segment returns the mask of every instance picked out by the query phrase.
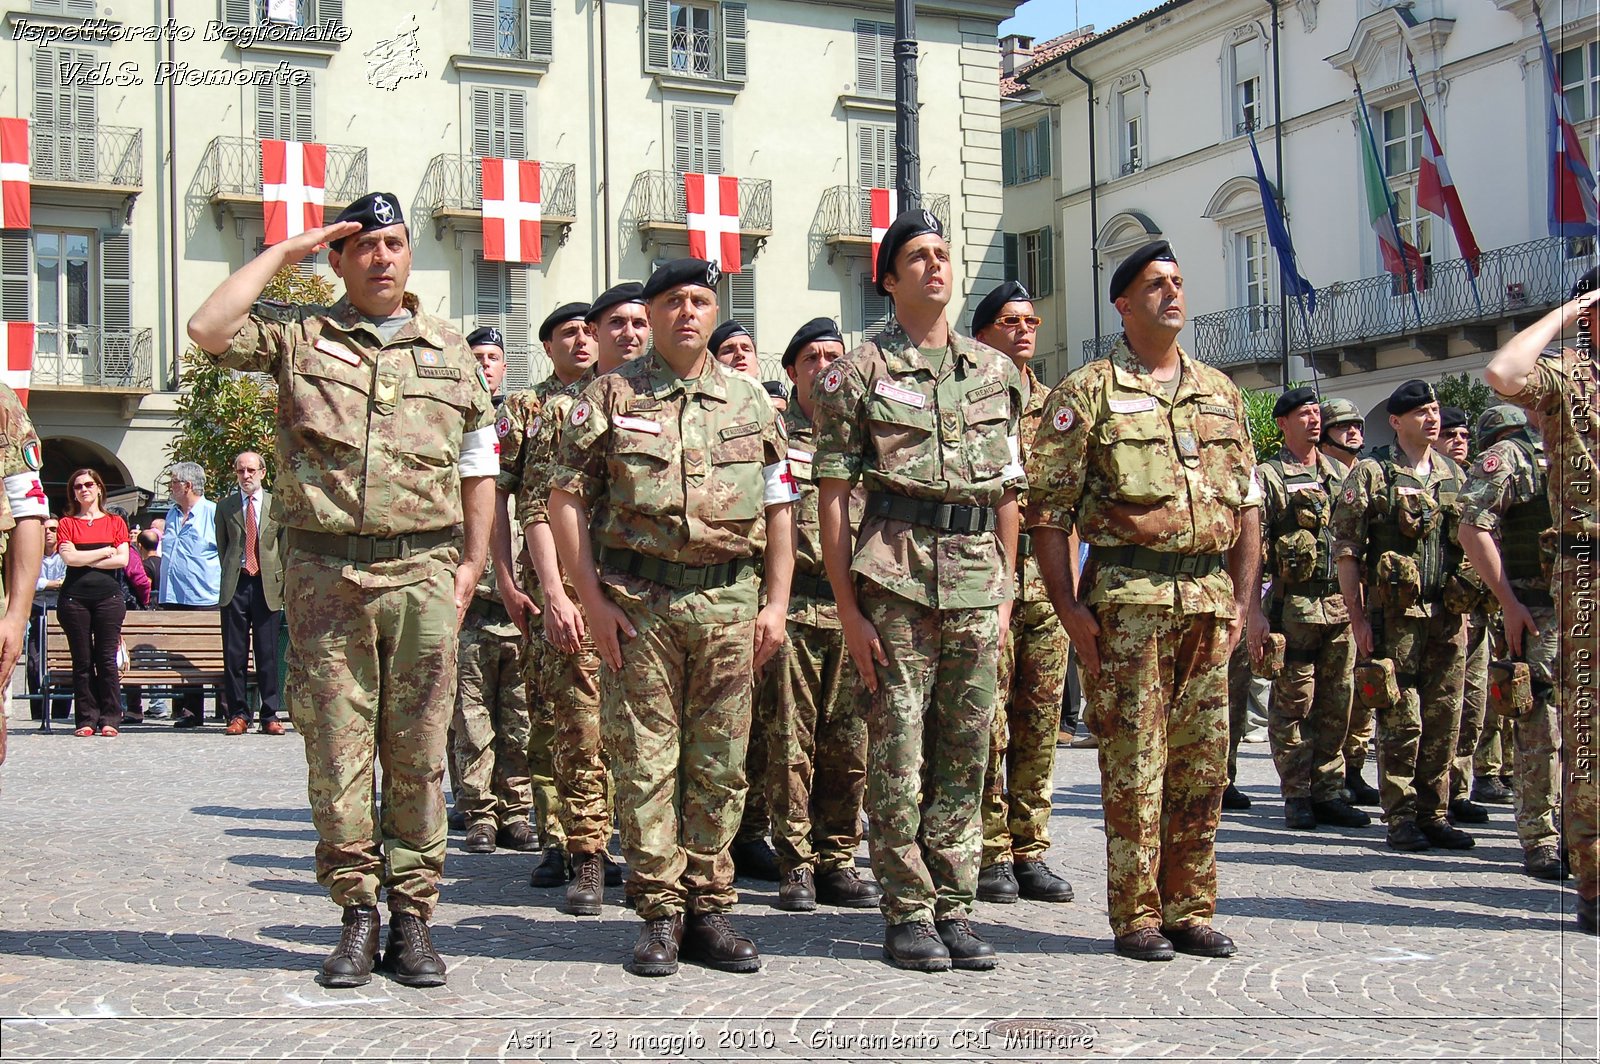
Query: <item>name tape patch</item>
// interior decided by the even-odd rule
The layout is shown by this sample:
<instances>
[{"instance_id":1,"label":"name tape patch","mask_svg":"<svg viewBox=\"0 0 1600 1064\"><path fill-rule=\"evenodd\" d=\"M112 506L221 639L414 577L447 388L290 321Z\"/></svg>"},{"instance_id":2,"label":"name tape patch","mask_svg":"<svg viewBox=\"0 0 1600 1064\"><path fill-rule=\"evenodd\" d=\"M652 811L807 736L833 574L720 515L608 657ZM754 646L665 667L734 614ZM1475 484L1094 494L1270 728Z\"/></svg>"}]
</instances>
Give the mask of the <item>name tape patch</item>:
<instances>
[{"instance_id":1,"label":"name tape patch","mask_svg":"<svg viewBox=\"0 0 1600 1064\"><path fill-rule=\"evenodd\" d=\"M926 407L928 397L918 392L900 387L880 378L874 385L874 393L885 398L920 410Z\"/></svg>"}]
</instances>

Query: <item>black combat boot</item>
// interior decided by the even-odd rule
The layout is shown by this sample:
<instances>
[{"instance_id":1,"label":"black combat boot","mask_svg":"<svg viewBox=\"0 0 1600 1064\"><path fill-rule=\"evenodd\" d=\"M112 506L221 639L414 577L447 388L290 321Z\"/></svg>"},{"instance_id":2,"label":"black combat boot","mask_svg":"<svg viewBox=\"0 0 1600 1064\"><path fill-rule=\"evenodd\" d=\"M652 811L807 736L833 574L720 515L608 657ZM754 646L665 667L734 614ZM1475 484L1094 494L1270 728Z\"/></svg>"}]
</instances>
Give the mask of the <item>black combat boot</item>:
<instances>
[{"instance_id":1,"label":"black combat boot","mask_svg":"<svg viewBox=\"0 0 1600 1064\"><path fill-rule=\"evenodd\" d=\"M887 927L884 949L885 958L894 966L904 969L927 972L947 972L952 966L951 954L933 925L925 919L906 923L892 924Z\"/></svg>"},{"instance_id":2,"label":"black combat boot","mask_svg":"<svg viewBox=\"0 0 1600 1064\"><path fill-rule=\"evenodd\" d=\"M1366 783L1363 778L1360 766L1346 765L1345 788L1350 794L1349 800L1353 805L1371 807L1380 805L1380 793L1378 789Z\"/></svg>"},{"instance_id":3,"label":"black combat boot","mask_svg":"<svg viewBox=\"0 0 1600 1064\"><path fill-rule=\"evenodd\" d=\"M533 870L530 876L530 886L536 888L544 888L562 885L570 880L571 873L567 856L561 848L552 846L545 849L540 861Z\"/></svg>"},{"instance_id":4,"label":"black combat boot","mask_svg":"<svg viewBox=\"0 0 1600 1064\"><path fill-rule=\"evenodd\" d=\"M994 947L975 934L965 916L935 921L937 933L948 951L952 967L960 970L983 971L993 969L999 963Z\"/></svg>"},{"instance_id":5,"label":"black combat boot","mask_svg":"<svg viewBox=\"0 0 1600 1064\"><path fill-rule=\"evenodd\" d=\"M381 921L378 908L370 906L346 906L343 911L343 927L338 945L321 964L319 981L325 986L332 988L347 988L361 986L369 982L378 957L378 941Z\"/></svg>"},{"instance_id":6,"label":"black combat boot","mask_svg":"<svg viewBox=\"0 0 1600 1064\"><path fill-rule=\"evenodd\" d=\"M1251 806L1251 799L1234 785L1231 781L1224 790L1220 806L1223 810L1238 811L1248 810Z\"/></svg>"},{"instance_id":7,"label":"black combat boot","mask_svg":"<svg viewBox=\"0 0 1600 1064\"><path fill-rule=\"evenodd\" d=\"M1466 798L1458 798L1450 801L1448 807L1448 816L1450 821L1458 823L1481 824L1489 822L1489 813L1487 808Z\"/></svg>"},{"instance_id":8,"label":"black combat boot","mask_svg":"<svg viewBox=\"0 0 1600 1064\"><path fill-rule=\"evenodd\" d=\"M733 843L730 849L737 879L776 882L780 881L780 872L775 853L764 837L747 841Z\"/></svg>"},{"instance_id":9,"label":"black combat boot","mask_svg":"<svg viewBox=\"0 0 1600 1064\"><path fill-rule=\"evenodd\" d=\"M1312 831L1317 827L1318 819L1313 809L1313 803L1309 798L1298 797L1284 799L1285 821L1286 827L1292 830Z\"/></svg>"},{"instance_id":10,"label":"black combat boot","mask_svg":"<svg viewBox=\"0 0 1600 1064\"><path fill-rule=\"evenodd\" d=\"M992 903L1009 904L1016 902L1019 897L1019 887L1012 861L1002 861L983 867L980 871L976 888L976 896L979 900Z\"/></svg>"},{"instance_id":11,"label":"black combat boot","mask_svg":"<svg viewBox=\"0 0 1600 1064\"><path fill-rule=\"evenodd\" d=\"M604 889L603 857L599 854L572 856L573 879L566 889L565 902L565 911L573 915L597 916L602 912Z\"/></svg>"},{"instance_id":12,"label":"black combat boot","mask_svg":"<svg viewBox=\"0 0 1600 1064\"><path fill-rule=\"evenodd\" d=\"M1020 897L1029 900L1060 903L1071 902L1074 897L1073 889L1069 882L1057 874L1041 860L1019 860L1014 861L1015 882Z\"/></svg>"},{"instance_id":13,"label":"black combat boot","mask_svg":"<svg viewBox=\"0 0 1600 1064\"><path fill-rule=\"evenodd\" d=\"M1445 849L1466 850L1474 847L1474 840L1469 834L1454 827L1444 819L1432 821L1419 821L1416 825L1431 845Z\"/></svg>"},{"instance_id":14,"label":"black combat boot","mask_svg":"<svg viewBox=\"0 0 1600 1064\"><path fill-rule=\"evenodd\" d=\"M883 893L878 883L869 876L865 877L853 865L823 871L816 874L814 884L818 903L851 908L877 908Z\"/></svg>"},{"instance_id":15,"label":"black combat boot","mask_svg":"<svg viewBox=\"0 0 1600 1064\"><path fill-rule=\"evenodd\" d=\"M690 914L685 921L682 947L684 955L708 966L722 971L740 973L757 971L760 966L760 955L754 943L748 938L737 933L723 913Z\"/></svg>"},{"instance_id":16,"label":"black combat boot","mask_svg":"<svg viewBox=\"0 0 1600 1064\"><path fill-rule=\"evenodd\" d=\"M790 870L784 877L775 907L785 911L802 912L814 911L817 907L817 899L814 878L811 868L802 866Z\"/></svg>"},{"instance_id":17,"label":"black combat boot","mask_svg":"<svg viewBox=\"0 0 1600 1064\"><path fill-rule=\"evenodd\" d=\"M496 842L501 847L521 852L531 852L539 849L539 844L535 833L530 823L524 819L500 827L496 835Z\"/></svg>"},{"instance_id":18,"label":"black combat boot","mask_svg":"<svg viewBox=\"0 0 1600 1064\"><path fill-rule=\"evenodd\" d=\"M392 913L388 937L383 958L383 968L395 981L407 986L421 988L441 986L446 982L445 964L432 945L427 925L420 917L405 913Z\"/></svg>"}]
</instances>

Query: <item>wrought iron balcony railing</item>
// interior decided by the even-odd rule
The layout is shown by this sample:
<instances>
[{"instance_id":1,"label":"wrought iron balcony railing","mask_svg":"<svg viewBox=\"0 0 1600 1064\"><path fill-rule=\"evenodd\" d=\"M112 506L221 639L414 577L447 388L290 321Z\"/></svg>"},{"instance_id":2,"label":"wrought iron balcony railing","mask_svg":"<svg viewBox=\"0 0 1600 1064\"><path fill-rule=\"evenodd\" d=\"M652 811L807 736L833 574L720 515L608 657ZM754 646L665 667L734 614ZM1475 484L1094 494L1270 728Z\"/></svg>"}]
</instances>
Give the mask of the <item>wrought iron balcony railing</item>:
<instances>
[{"instance_id":1,"label":"wrought iron balcony railing","mask_svg":"<svg viewBox=\"0 0 1600 1064\"><path fill-rule=\"evenodd\" d=\"M430 160L417 198L430 214L452 211L482 211L481 168L477 157L458 154L440 154ZM546 222L568 224L576 219L575 164L540 161L541 219Z\"/></svg>"},{"instance_id":2,"label":"wrought iron balcony railing","mask_svg":"<svg viewBox=\"0 0 1600 1064\"><path fill-rule=\"evenodd\" d=\"M53 326L40 324L36 327L34 360L30 388L100 388L130 390L150 390L152 386L152 329L110 330L88 326Z\"/></svg>"},{"instance_id":3,"label":"wrought iron balcony railing","mask_svg":"<svg viewBox=\"0 0 1600 1064\"><path fill-rule=\"evenodd\" d=\"M1098 341L1092 337L1085 339L1083 343L1084 363L1108 357L1120 336L1122 331L1118 330L1100 337Z\"/></svg>"},{"instance_id":4,"label":"wrought iron balcony railing","mask_svg":"<svg viewBox=\"0 0 1600 1064\"><path fill-rule=\"evenodd\" d=\"M683 226L687 224L683 172L655 170L636 174L623 212L640 228L663 225ZM766 236L772 231L772 183L769 179L739 178L740 229L743 234Z\"/></svg>"},{"instance_id":5,"label":"wrought iron balcony railing","mask_svg":"<svg viewBox=\"0 0 1600 1064\"><path fill-rule=\"evenodd\" d=\"M100 184L136 189L142 187L142 129L132 127L33 123L31 127L31 179L35 183Z\"/></svg>"},{"instance_id":6,"label":"wrought iron balcony railing","mask_svg":"<svg viewBox=\"0 0 1600 1064\"><path fill-rule=\"evenodd\" d=\"M871 227L870 190L856 186L840 185L825 190L820 208L820 228L824 240L856 239L871 241ZM924 207L933 213L949 233L951 222L951 205L949 195L926 195L923 200Z\"/></svg>"},{"instance_id":7,"label":"wrought iron balcony railing","mask_svg":"<svg viewBox=\"0 0 1600 1064\"><path fill-rule=\"evenodd\" d=\"M219 136L211 140L202 156L198 176L199 192L209 199L260 199L262 192L260 161L260 141L253 138ZM367 156L365 147L327 143L324 199L324 207L341 207L367 192Z\"/></svg>"}]
</instances>

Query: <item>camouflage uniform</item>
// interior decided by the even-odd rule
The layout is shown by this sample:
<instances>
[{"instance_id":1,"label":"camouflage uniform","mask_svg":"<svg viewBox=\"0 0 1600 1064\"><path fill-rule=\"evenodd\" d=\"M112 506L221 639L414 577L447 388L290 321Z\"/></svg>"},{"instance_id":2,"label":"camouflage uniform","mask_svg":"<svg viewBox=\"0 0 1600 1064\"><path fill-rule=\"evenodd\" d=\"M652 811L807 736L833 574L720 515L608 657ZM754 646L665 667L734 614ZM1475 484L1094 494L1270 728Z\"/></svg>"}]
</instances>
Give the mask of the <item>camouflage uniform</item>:
<instances>
[{"instance_id":1,"label":"camouflage uniform","mask_svg":"<svg viewBox=\"0 0 1600 1064\"><path fill-rule=\"evenodd\" d=\"M1468 616L1464 653L1463 696L1457 741L1449 775L1448 800L1468 799L1474 778L1474 759L1487 723L1488 675L1490 660L1489 619L1482 609L1474 609Z\"/></svg>"},{"instance_id":2,"label":"camouflage uniform","mask_svg":"<svg viewBox=\"0 0 1600 1064\"><path fill-rule=\"evenodd\" d=\"M284 601L290 644L285 703L306 744L312 817L318 832L317 877L340 906L375 906L382 883L391 911L431 919L445 856L446 827L441 792L446 732L456 687L456 618L453 591L462 516L459 467L464 435L491 428L494 414L486 383L459 331L423 310L410 292L403 303L413 316L386 342L346 299L326 308L259 302L226 351L209 355L220 367L271 374L278 383L276 505L287 535ZM373 775L380 760L384 770L381 824L374 825Z\"/></svg>"},{"instance_id":3,"label":"camouflage uniform","mask_svg":"<svg viewBox=\"0 0 1600 1064\"><path fill-rule=\"evenodd\" d=\"M1014 596L1013 580L991 518L1009 488L1022 486L1022 470L1010 443L1017 435L1025 385L1009 359L975 341L951 333L945 350L926 354L913 345L897 322L829 368L816 385L817 441L814 476L863 483L870 493L852 559L861 610L876 629L889 665L878 667L879 687L868 708L868 772L866 801L873 872L885 891L880 906L889 924L964 918L974 900L981 853L980 802L996 696L1000 641L998 604ZM943 504L953 504L969 523L960 531L934 523Z\"/></svg>"},{"instance_id":4,"label":"camouflage uniform","mask_svg":"<svg viewBox=\"0 0 1600 1064\"><path fill-rule=\"evenodd\" d=\"M1523 659L1530 667L1534 700L1532 711L1515 721L1516 827L1524 850L1558 842L1555 815L1559 752L1559 717L1555 686L1562 640L1547 575L1550 559L1539 541L1551 524L1547 462L1542 451L1523 438L1503 438L1484 450L1474 463L1461 496L1461 522L1495 533L1506 577L1516 597L1528 610L1540 635L1524 634ZM1498 714L1489 714L1497 720L1511 720Z\"/></svg>"},{"instance_id":5,"label":"camouflage uniform","mask_svg":"<svg viewBox=\"0 0 1600 1064\"><path fill-rule=\"evenodd\" d=\"M1329 519L1344 473L1336 463L1319 453L1311 466L1302 465L1286 447L1258 468L1263 499L1262 532L1272 590L1267 612L1272 630L1286 636L1285 666L1274 682L1269 714L1269 738L1283 797L1325 801L1339 800L1344 782L1344 742L1350 730L1355 652L1346 606L1337 584Z\"/></svg>"},{"instance_id":6,"label":"camouflage uniform","mask_svg":"<svg viewBox=\"0 0 1600 1064\"><path fill-rule=\"evenodd\" d=\"M39 438L18 396L8 385L0 383L0 478L9 479L16 476L32 473L36 475L41 466L41 446ZM12 509L7 491L0 491L0 566L4 563L11 532L16 527L17 515ZM0 765L6 756L6 712L0 712ZM4 614L8 600L4 585L0 582L0 614ZM24 516L45 516L42 488L38 494L38 511ZM44 711L47 724L50 710L46 705Z\"/></svg>"},{"instance_id":7,"label":"camouflage uniform","mask_svg":"<svg viewBox=\"0 0 1600 1064\"><path fill-rule=\"evenodd\" d=\"M818 507L819 491L813 479L815 428L795 401L782 414L788 435L788 458L801 495L794 512L796 561L788 618L789 638L771 661L767 681L758 688L758 703L768 699L776 744L770 788L774 847L783 874L802 867L824 872L853 866L860 839L859 817L867 778L867 693L851 662L822 560ZM859 484L851 494L849 512L852 530L859 527L866 496Z\"/></svg>"},{"instance_id":8,"label":"camouflage uniform","mask_svg":"<svg viewBox=\"0 0 1600 1064\"><path fill-rule=\"evenodd\" d=\"M1448 773L1456 748L1463 694L1465 658L1461 615L1447 611L1442 604L1442 587L1460 555L1454 540L1456 496L1465 477L1459 466L1440 450L1431 450L1429 473L1421 477L1396 463L1405 460L1395 444L1357 462L1346 475L1334 508L1335 558L1352 557L1362 564L1367 588L1366 604L1373 632L1373 659L1392 659L1401 695L1400 704L1376 710L1380 800L1386 822L1391 829L1402 822L1443 823L1447 812ZM1422 579L1419 600L1406 607L1386 603L1378 573L1380 558L1390 552L1414 561ZM1400 531L1400 511L1408 498L1430 500L1432 529L1416 539Z\"/></svg>"},{"instance_id":9,"label":"camouflage uniform","mask_svg":"<svg viewBox=\"0 0 1600 1064\"><path fill-rule=\"evenodd\" d=\"M699 377L682 379L653 348L650 353L590 382L566 418L551 484L585 502L603 587L638 632L622 646L624 669L600 675L601 727L605 749L614 769L623 848L637 891L636 912L645 919L728 912L736 901L729 848L741 814L753 682L753 622L759 601L755 563L765 548L764 468L783 468L784 442L774 410L757 382L706 357Z\"/></svg>"},{"instance_id":10,"label":"camouflage uniform","mask_svg":"<svg viewBox=\"0 0 1600 1064\"><path fill-rule=\"evenodd\" d=\"M1083 674L1087 725L1098 737L1107 842L1109 918L1118 937L1147 928L1186 928L1207 924L1215 912L1215 836L1226 779L1228 623L1237 614L1226 554L1239 535L1242 510L1260 501L1252 486L1253 456L1241 394L1225 375L1181 352L1181 374L1174 397L1147 372L1120 337L1109 358L1077 369L1051 392L1029 466L1030 501L1026 525L1078 532L1091 549L1078 594L1100 624L1098 675Z\"/></svg>"},{"instance_id":11,"label":"camouflage uniform","mask_svg":"<svg viewBox=\"0 0 1600 1064\"><path fill-rule=\"evenodd\" d=\"M1042 860L1050 845L1048 825L1052 809L1053 775L1069 642L1048 595L1031 548L1031 539L1024 534L1019 540L1020 571L1010 625L1000 659L997 706L984 785L982 866L1003 862ZM1021 415L1020 447L1025 461L1041 422L1046 391L1029 366L1024 372L1028 398Z\"/></svg>"}]
</instances>

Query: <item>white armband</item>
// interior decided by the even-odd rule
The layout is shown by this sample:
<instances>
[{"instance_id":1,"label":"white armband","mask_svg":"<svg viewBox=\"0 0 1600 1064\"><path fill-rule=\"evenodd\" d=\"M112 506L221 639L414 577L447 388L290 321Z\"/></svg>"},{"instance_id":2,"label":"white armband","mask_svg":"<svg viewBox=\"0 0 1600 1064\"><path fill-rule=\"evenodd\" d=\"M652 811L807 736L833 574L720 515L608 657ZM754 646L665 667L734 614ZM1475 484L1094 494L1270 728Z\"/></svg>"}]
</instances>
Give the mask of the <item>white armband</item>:
<instances>
[{"instance_id":1,"label":"white armband","mask_svg":"<svg viewBox=\"0 0 1600 1064\"><path fill-rule=\"evenodd\" d=\"M1260 506L1263 502L1263 497L1256 468L1252 468L1249 487L1242 505L1247 507L1252 506Z\"/></svg>"},{"instance_id":2,"label":"white armband","mask_svg":"<svg viewBox=\"0 0 1600 1064\"><path fill-rule=\"evenodd\" d=\"M45 517L48 513L48 506L38 470L30 470L4 478L5 490L13 517L19 519L27 517Z\"/></svg>"},{"instance_id":3,"label":"white armband","mask_svg":"<svg viewBox=\"0 0 1600 1064\"><path fill-rule=\"evenodd\" d=\"M764 485L763 506L791 503L798 500L800 496L797 485L792 475L788 461L785 459L763 468Z\"/></svg>"},{"instance_id":4,"label":"white armband","mask_svg":"<svg viewBox=\"0 0 1600 1064\"><path fill-rule=\"evenodd\" d=\"M1001 480L1008 481L1025 478L1025 471L1021 459L1019 438L1014 435L1005 437L1012 461L1001 470Z\"/></svg>"},{"instance_id":5,"label":"white armband","mask_svg":"<svg viewBox=\"0 0 1600 1064\"><path fill-rule=\"evenodd\" d=\"M499 474L498 440L497 433L493 425L464 434L458 464L460 478L491 477Z\"/></svg>"}]
</instances>

